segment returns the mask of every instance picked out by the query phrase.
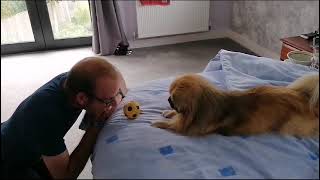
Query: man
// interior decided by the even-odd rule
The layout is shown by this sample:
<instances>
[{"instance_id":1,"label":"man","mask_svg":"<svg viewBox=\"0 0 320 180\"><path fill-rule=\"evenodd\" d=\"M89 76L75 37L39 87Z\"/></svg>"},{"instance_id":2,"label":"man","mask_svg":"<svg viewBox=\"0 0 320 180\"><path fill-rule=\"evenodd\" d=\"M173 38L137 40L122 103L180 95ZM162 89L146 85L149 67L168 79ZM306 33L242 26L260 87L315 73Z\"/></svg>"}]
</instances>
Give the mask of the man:
<instances>
[{"instance_id":1,"label":"man","mask_svg":"<svg viewBox=\"0 0 320 180\"><path fill-rule=\"evenodd\" d=\"M122 99L127 90L125 83L121 74L115 67L102 58L94 57L90 57L82 60L75 64L69 72L60 74L41 87L21 103L11 117L1 125L1 138L2 142L1 157L1 174L2 178L21 177L69 178L77 178L83 169L93 149L97 137L105 122L114 111L116 107ZM66 148L63 137L74 123L83 109L87 110L84 119L89 123L85 133L76 149L70 155Z\"/></svg>"}]
</instances>

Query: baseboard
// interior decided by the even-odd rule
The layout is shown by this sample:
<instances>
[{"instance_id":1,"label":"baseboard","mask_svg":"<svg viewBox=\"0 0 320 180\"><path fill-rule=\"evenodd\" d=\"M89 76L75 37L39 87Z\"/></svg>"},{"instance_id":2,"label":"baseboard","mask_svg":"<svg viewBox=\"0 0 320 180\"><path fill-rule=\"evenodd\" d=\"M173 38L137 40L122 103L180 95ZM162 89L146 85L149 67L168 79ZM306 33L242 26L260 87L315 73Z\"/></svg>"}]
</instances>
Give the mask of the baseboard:
<instances>
[{"instance_id":1,"label":"baseboard","mask_svg":"<svg viewBox=\"0 0 320 180\"><path fill-rule=\"evenodd\" d=\"M229 38L255 53L260 56L266 57L274 59L280 59L280 54L275 53L266 48L262 47L252 40L251 40L247 37L231 30L210 30L212 31L205 32L186 34L170 36L140 39L129 41L130 47L132 49L138 48L158 46L165 45L181 43L186 42L196 41L210 39L225 38Z\"/></svg>"},{"instance_id":2,"label":"baseboard","mask_svg":"<svg viewBox=\"0 0 320 180\"><path fill-rule=\"evenodd\" d=\"M280 60L280 54L273 52L268 49L257 44L257 43L250 39L246 36L230 30L227 30L226 32L226 36L238 43L260 56Z\"/></svg>"},{"instance_id":3,"label":"baseboard","mask_svg":"<svg viewBox=\"0 0 320 180\"><path fill-rule=\"evenodd\" d=\"M210 39L224 38L228 35L223 31L206 31L208 32L203 32L186 34L170 36L152 38L138 39L130 41L129 40L130 48L134 49L136 48L149 47L165 45L181 43L186 42L196 41Z\"/></svg>"}]
</instances>

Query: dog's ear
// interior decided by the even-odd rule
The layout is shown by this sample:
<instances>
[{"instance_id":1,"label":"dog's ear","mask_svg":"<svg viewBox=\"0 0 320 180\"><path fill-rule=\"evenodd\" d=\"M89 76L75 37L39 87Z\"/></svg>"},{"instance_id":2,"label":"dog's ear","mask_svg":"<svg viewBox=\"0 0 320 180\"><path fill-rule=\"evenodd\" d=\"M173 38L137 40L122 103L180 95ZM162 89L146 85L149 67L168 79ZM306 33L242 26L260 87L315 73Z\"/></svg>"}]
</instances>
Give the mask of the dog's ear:
<instances>
[{"instance_id":1,"label":"dog's ear","mask_svg":"<svg viewBox=\"0 0 320 180\"><path fill-rule=\"evenodd\" d=\"M194 115L196 111L198 105L196 99L196 98L190 96L187 98L193 98L189 100L188 99L188 104L184 104L182 107L178 107L180 110L177 118L179 119L177 122L177 130L181 132L185 132L190 126L192 124L193 124L194 119Z\"/></svg>"},{"instance_id":2,"label":"dog's ear","mask_svg":"<svg viewBox=\"0 0 320 180\"><path fill-rule=\"evenodd\" d=\"M176 96L173 97L174 100L179 103L176 103L177 107L176 107L179 111L179 117L177 118L182 119L176 122L180 125L178 125L178 129L182 132L185 132L190 126L194 124L195 118L199 104L199 99L202 93L201 91L202 91L200 87L193 84L187 83L180 84L183 88L179 89L180 88L176 88L175 92L174 92ZM188 87L189 91L185 91L185 90L186 85ZM190 80L190 82L194 82L192 81Z\"/></svg>"},{"instance_id":3,"label":"dog's ear","mask_svg":"<svg viewBox=\"0 0 320 180\"><path fill-rule=\"evenodd\" d=\"M224 99L225 95L221 92L213 87L209 86L208 87L204 87L200 97L198 98L197 103L197 108L194 115L194 120L199 126L204 131L213 131L218 128L223 124L222 119L224 111L225 103L226 103Z\"/></svg>"}]
</instances>

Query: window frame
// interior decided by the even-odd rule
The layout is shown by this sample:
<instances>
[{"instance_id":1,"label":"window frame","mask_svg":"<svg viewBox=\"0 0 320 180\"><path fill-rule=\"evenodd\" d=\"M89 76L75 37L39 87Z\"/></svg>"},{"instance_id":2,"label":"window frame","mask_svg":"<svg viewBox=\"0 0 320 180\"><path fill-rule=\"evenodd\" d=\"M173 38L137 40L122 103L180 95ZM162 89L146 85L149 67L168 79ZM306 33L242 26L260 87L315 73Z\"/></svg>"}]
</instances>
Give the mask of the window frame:
<instances>
[{"instance_id":1,"label":"window frame","mask_svg":"<svg viewBox=\"0 0 320 180\"><path fill-rule=\"evenodd\" d=\"M92 45L92 36L61 39L54 39L52 28L49 16L47 4L46 0L25 0L28 12L33 33L35 41L33 42L26 42L11 44L7 44L1 45L1 55L5 55L15 53L20 53L36 51L43 50L47 50L65 48L75 47L82 46L88 46ZM90 4L88 1L89 7L90 9ZM91 17L91 11L90 14Z\"/></svg>"}]
</instances>

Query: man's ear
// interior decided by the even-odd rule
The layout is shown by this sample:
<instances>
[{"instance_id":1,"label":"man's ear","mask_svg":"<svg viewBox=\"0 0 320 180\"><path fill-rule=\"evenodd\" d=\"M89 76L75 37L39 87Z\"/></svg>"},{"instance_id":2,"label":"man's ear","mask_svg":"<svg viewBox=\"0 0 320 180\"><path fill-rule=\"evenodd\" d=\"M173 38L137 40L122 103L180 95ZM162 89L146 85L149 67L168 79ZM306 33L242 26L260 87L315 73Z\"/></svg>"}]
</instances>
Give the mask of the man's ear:
<instances>
[{"instance_id":1,"label":"man's ear","mask_svg":"<svg viewBox=\"0 0 320 180\"><path fill-rule=\"evenodd\" d=\"M80 92L76 94L75 99L75 103L82 108L84 108L87 104L89 100L88 96L87 94L83 92Z\"/></svg>"}]
</instances>

